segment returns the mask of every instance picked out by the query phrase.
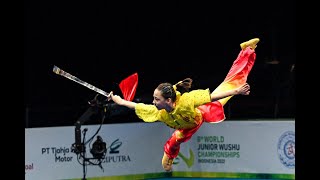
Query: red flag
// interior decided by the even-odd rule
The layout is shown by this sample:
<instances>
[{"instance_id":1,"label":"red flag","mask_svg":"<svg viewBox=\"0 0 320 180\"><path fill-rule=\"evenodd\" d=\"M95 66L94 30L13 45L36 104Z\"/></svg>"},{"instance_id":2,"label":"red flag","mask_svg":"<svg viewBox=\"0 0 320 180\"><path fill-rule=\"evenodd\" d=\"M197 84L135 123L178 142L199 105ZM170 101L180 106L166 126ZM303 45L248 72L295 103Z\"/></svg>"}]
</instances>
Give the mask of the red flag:
<instances>
[{"instance_id":1,"label":"red flag","mask_svg":"<svg viewBox=\"0 0 320 180\"><path fill-rule=\"evenodd\" d=\"M132 101L135 95L138 83L138 74L136 73L134 73L120 82L119 86L123 95L124 99L130 101Z\"/></svg>"}]
</instances>

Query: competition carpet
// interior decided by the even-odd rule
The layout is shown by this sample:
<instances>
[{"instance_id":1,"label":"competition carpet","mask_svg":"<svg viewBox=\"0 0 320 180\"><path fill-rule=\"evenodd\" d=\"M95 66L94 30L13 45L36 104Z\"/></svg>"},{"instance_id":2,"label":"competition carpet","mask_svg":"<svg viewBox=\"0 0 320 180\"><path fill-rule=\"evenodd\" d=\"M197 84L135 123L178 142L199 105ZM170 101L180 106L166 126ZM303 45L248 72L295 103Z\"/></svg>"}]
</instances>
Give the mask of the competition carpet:
<instances>
[{"instance_id":1,"label":"competition carpet","mask_svg":"<svg viewBox=\"0 0 320 180\"><path fill-rule=\"evenodd\" d=\"M190 179L195 180L271 180L269 179L250 179L234 178L156 178L152 180L158 179L161 180L159 179L164 180L192 180ZM272 179L275 180L277 179Z\"/></svg>"}]
</instances>

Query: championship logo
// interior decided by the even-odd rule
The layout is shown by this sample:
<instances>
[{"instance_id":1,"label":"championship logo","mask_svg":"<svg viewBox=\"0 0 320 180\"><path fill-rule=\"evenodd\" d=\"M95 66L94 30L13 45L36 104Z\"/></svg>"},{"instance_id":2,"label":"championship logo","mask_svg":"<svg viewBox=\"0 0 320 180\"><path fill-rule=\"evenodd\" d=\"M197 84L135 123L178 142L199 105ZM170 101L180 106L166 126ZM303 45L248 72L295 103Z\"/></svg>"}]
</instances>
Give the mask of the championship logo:
<instances>
[{"instance_id":1,"label":"championship logo","mask_svg":"<svg viewBox=\"0 0 320 180\"><path fill-rule=\"evenodd\" d=\"M278 155L280 160L283 165L290 169L295 168L295 132L291 131L286 131L288 132L283 133L279 139L277 147Z\"/></svg>"}]
</instances>

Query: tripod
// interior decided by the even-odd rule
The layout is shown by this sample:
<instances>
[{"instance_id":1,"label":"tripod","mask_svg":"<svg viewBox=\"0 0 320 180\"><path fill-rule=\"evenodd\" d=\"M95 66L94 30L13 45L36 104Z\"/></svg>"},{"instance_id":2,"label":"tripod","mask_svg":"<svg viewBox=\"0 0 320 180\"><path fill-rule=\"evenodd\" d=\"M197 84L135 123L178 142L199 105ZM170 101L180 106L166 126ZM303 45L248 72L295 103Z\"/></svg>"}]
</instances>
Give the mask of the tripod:
<instances>
[{"instance_id":1,"label":"tripod","mask_svg":"<svg viewBox=\"0 0 320 180\"><path fill-rule=\"evenodd\" d=\"M86 133L88 130L86 127L83 131L83 138L81 141L81 125L87 120L88 120L91 115L96 114L99 112L98 106L90 106L87 110L79 119L75 124L75 143L72 144L71 151L77 154L78 155L77 159L83 158L82 159L82 163L80 163L83 167L83 176L82 180L86 180L86 166L88 163L92 165L98 165L103 171L103 167L101 166L102 160L104 157L106 153L106 144L99 135L98 137L97 135L97 139L93 144L93 148L89 151L93 154L93 158L87 158L86 155L86 144L92 140L98 133L105 117L105 113L104 113L102 118L102 122L99 128L96 132L90 139L86 141L85 136L86 138ZM90 160L98 160L98 163L95 163Z\"/></svg>"},{"instance_id":2,"label":"tripod","mask_svg":"<svg viewBox=\"0 0 320 180\"><path fill-rule=\"evenodd\" d=\"M83 146L82 159L83 159L82 163L83 169L83 176L82 180L86 180L86 161L88 161L90 160L86 158L86 145L84 141L85 141L86 131L87 133L87 128L85 128L84 130L83 143L82 141Z\"/></svg>"}]
</instances>

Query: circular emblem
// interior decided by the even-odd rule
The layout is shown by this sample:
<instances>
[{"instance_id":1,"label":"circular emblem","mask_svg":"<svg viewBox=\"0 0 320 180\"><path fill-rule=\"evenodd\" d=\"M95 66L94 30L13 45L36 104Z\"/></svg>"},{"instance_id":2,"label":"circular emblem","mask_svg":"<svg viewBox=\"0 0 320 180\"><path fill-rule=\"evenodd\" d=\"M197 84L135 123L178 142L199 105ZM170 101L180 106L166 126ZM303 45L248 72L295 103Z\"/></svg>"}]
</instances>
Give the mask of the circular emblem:
<instances>
[{"instance_id":1,"label":"circular emblem","mask_svg":"<svg viewBox=\"0 0 320 180\"><path fill-rule=\"evenodd\" d=\"M288 132L283 133L279 139L277 147L277 149L279 157L280 160L283 165L290 169L295 168L295 132L291 131L286 131Z\"/></svg>"}]
</instances>

